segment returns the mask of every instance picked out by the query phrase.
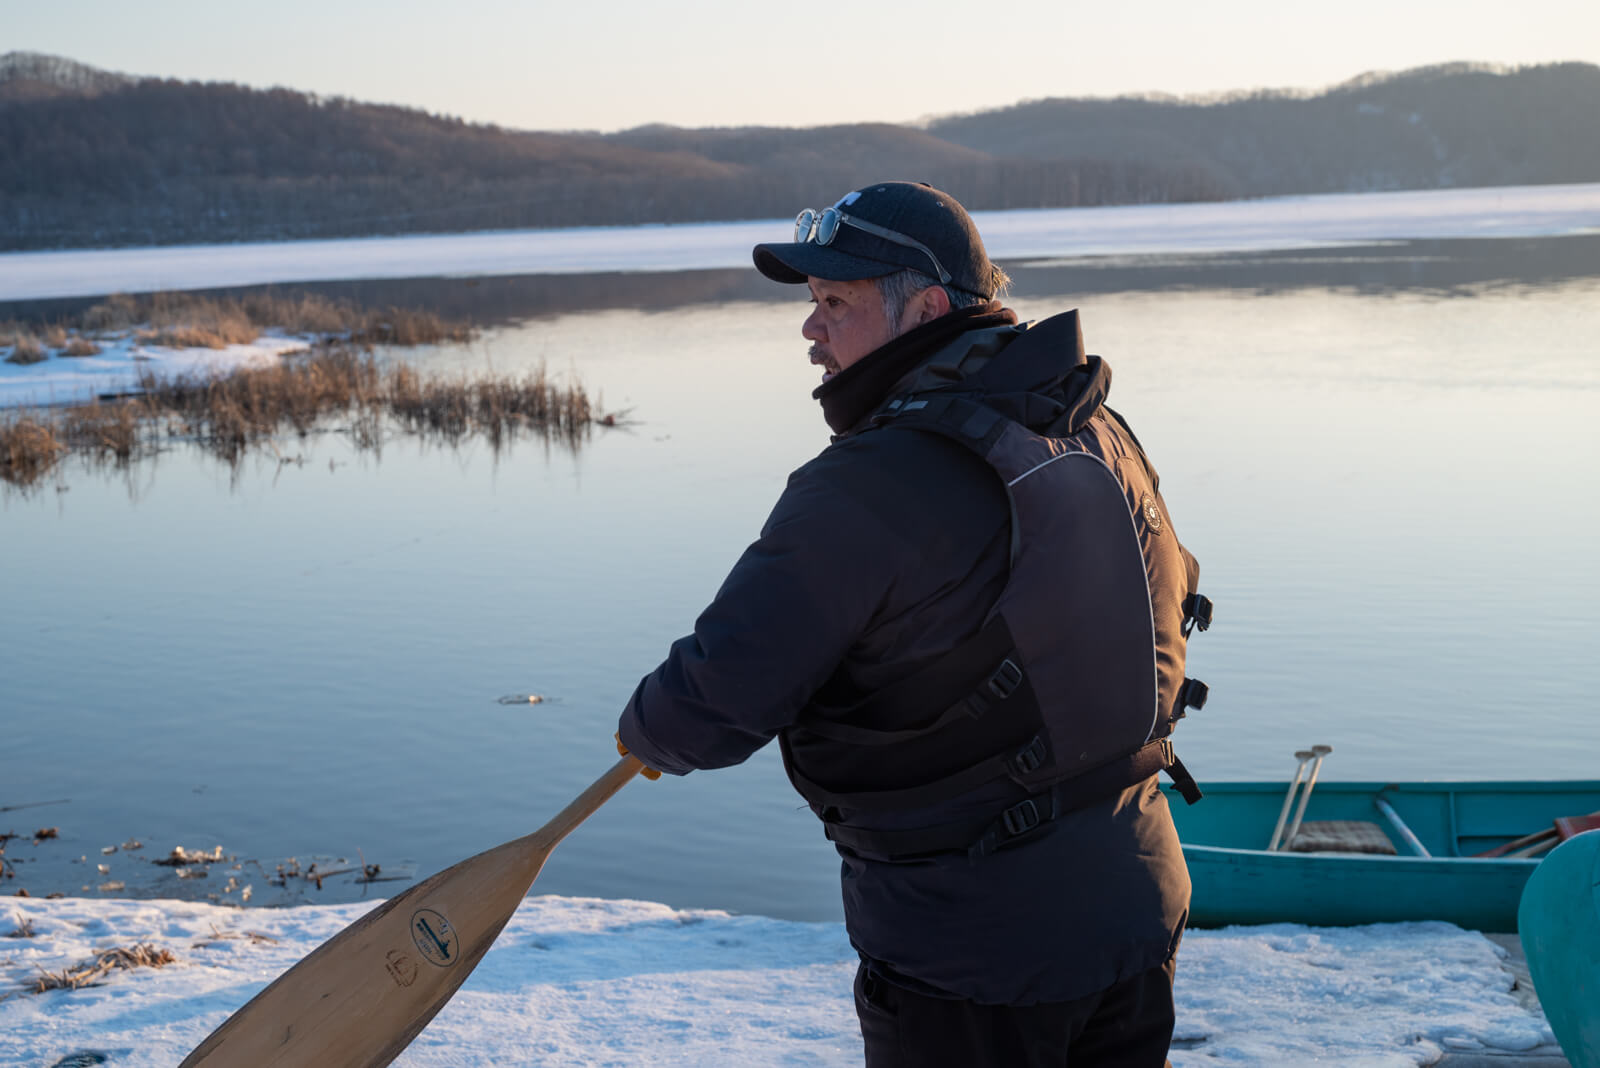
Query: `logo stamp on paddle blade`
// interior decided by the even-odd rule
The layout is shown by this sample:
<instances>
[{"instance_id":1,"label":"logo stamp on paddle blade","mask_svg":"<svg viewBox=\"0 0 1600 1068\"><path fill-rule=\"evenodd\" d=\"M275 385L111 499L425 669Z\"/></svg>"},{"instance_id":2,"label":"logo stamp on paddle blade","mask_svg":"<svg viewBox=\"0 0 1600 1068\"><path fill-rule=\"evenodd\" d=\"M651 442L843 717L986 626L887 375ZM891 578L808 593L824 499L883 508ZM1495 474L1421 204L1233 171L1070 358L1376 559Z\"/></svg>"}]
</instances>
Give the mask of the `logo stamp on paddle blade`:
<instances>
[{"instance_id":1,"label":"logo stamp on paddle blade","mask_svg":"<svg viewBox=\"0 0 1600 1068\"><path fill-rule=\"evenodd\" d=\"M397 984L402 987L409 987L417 978L419 969L417 964L412 957L398 950L390 950L387 956L387 969Z\"/></svg>"},{"instance_id":2,"label":"logo stamp on paddle blade","mask_svg":"<svg viewBox=\"0 0 1600 1068\"><path fill-rule=\"evenodd\" d=\"M453 966L458 958L459 940L454 928L444 916L435 910L423 908L413 914L411 921L411 933L415 944L424 957L431 963L441 967Z\"/></svg>"}]
</instances>

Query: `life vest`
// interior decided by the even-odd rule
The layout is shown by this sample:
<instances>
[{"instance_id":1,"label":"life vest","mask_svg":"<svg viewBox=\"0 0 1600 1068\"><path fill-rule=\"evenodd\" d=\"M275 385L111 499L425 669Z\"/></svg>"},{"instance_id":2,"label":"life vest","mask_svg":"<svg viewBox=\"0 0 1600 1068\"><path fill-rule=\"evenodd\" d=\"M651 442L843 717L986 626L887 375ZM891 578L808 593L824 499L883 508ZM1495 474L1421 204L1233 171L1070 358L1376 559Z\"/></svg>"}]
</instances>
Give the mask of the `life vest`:
<instances>
[{"instance_id":1,"label":"life vest","mask_svg":"<svg viewBox=\"0 0 1600 1068\"><path fill-rule=\"evenodd\" d=\"M1193 627L1208 628L1212 603L1197 592L1198 562L1177 540L1152 468L1127 423L1102 404L1087 414L1060 404L1055 418L1036 430L1009 415L1021 415L1033 424L1042 397L937 391L895 398L873 417L873 432L928 432L958 443L983 459L1004 483L1011 510L1010 569L1005 586L976 635L931 665L847 708L814 703L779 739L793 785L822 817L828 838L857 852L893 859L958 851L978 856L1017 840L1058 815L1111 796L1165 769L1191 804L1200 793L1172 750L1170 736L1178 720L1205 703L1205 684L1183 677L1187 639ZM1004 779L1017 786L1002 810L911 829L886 830L856 822L852 816L931 809Z\"/></svg>"}]
</instances>

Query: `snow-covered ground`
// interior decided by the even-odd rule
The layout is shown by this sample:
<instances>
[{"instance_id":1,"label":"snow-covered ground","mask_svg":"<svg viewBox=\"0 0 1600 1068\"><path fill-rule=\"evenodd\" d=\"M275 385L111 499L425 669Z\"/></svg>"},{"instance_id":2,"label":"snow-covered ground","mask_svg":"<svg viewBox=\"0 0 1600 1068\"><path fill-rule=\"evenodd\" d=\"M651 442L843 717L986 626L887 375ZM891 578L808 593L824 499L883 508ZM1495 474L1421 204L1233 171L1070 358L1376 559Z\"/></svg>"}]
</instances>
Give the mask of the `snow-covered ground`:
<instances>
[{"instance_id":1,"label":"snow-covered ground","mask_svg":"<svg viewBox=\"0 0 1600 1068\"><path fill-rule=\"evenodd\" d=\"M527 900L463 988L396 1063L415 1066L859 1065L862 1050L849 989L856 961L841 926L684 910L644 902L544 896ZM1504 951L1482 935L1438 922L1337 929L1282 925L1189 932L1180 953L1175 1065L1414 1065L1435 1063L1444 1053L1549 1050L1554 1039L1543 1017L1519 1004L1499 963ZM0 938L0 1066L49 1066L74 1053L98 1052L115 1068L169 1068L270 980L377 903L243 910L196 902L8 898L0 909L0 935L29 928L33 937ZM144 943L168 950L178 959L165 967L112 971L91 988L25 991L43 972L62 973L107 949Z\"/></svg>"},{"instance_id":2,"label":"snow-covered ground","mask_svg":"<svg viewBox=\"0 0 1600 1068\"><path fill-rule=\"evenodd\" d=\"M473 233L315 241L0 254L0 301L329 280L673 270L749 267L753 243L791 240L792 220ZM1600 232L1600 183L1273 198L1262 200L974 213L991 257L1008 262L1066 257L1294 249L1412 239L1517 237Z\"/></svg>"}]
</instances>

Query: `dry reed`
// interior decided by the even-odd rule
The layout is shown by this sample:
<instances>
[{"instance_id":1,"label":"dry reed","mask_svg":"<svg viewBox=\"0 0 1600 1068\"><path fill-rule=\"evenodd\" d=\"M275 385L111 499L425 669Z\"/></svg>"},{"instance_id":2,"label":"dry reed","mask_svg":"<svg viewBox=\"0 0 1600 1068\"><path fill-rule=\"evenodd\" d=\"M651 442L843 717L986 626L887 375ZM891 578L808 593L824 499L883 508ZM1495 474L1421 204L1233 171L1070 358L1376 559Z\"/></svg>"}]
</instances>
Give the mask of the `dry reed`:
<instances>
[{"instance_id":1,"label":"dry reed","mask_svg":"<svg viewBox=\"0 0 1600 1068\"><path fill-rule=\"evenodd\" d=\"M94 401L82 406L66 409L59 414L57 424L60 438L68 450L89 454L97 458L110 458L124 462L130 460L140 445L141 429L145 422L147 409L141 398L129 398L106 403Z\"/></svg>"},{"instance_id":2,"label":"dry reed","mask_svg":"<svg viewBox=\"0 0 1600 1068\"><path fill-rule=\"evenodd\" d=\"M88 334L138 331L140 341L174 347L220 347L254 341L269 329L322 338L310 356L228 374L164 379L142 374L136 396L57 410L0 412L0 482L26 487L36 484L64 454L125 464L172 438L195 440L229 463L237 463L248 449L288 430L305 436L339 419L359 449L379 449L390 426L452 442L481 433L497 448L525 430L562 437L575 444L591 420L591 404L581 387L557 388L542 369L522 380L430 380L401 365L384 371L370 351L378 345L409 346L469 340L472 328L427 312L395 308L371 309L311 294L281 295L267 290L235 299L189 293L115 294L87 309L68 328L58 323L44 328L46 341L63 356L93 355L101 348ZM37 362L50 356L32 327L0 323L0 349L9 347L11 362Z\"/></svg>"},{"instance_id":3,"label":"dry reed","mask_svg":"<svg viewBox=\"0 0 1600 1068\"><path fill-rule=\"evenodd\" d=\"M80 324L85 329L97 331L107 331L127 329L144 321L138 303L130 295L118 293L113 295L89 308L80 318Z\"/></svg>"},{"instance_id":4,"label":"dry reed","mask_svg":"<svg viewBox=\"0 0 1600 1068\"><path fill-rule=\"evenodd\" d=\"M346 431L359 449L380 449L387 426L453 444L480 435L497 449L526 432L577 446L595 419L593 405L581 385L563 386L552 381L543 367L519 378L431 378L404 364L383 365L373 354L340 345L319 347L309 355L222 376L164 378L144 375L135 396L58 410L0 414L0 481L24 487L36 484L60 457L68 453L124 465L172 438L193 440L229 463L238 463L248 450L290 430L302 437L326 428Z\"/></svg>"},{"instance_id":5,"label":"dry reed","mask_svg":"<svg viewBox=\"0 0 1600 1068\"><path fill-rule=\"evenodd\" d=\"M0 415L0 479L15 484L28 485L38 480L56 461L66 448L57 438L51 425L28 415Z\"/></svg>"},{"instance_id":6,"label":"dry reed","mask_svg":"<svg viewBox=\"0 0 1600 1068\"><path fill-rule=\"evenodd\" d=\"M216 349L235 344L247 344L257 339L263 331L237 302L190 298L182 294L158 294L150 299L147 317L148 327L140 331L139 340L144 343L179 348L207 347Z\"/></svg>"},{"instance_id":7,"label":"dry reed","mask_svg":"<svg viewBox=\"0 0 1600 1068\"><path fill-rule=\"evenodd\" d=\"M407 346L467 340L473 331L468 324L446 320L431 312L397 308L365 308L313 294L280 295L268 290L235 299L180 292L162 293L138 297L117 293L79 315L79 329L104 332L141 328L140 341L174 347L219 347L253 341L269 328L289 333L341 338L362 346L386 345Z\"/></svg>"},{"instance_id":8,"label":"dry reed","mask_svg":"<svg viewBox=\"0 0 1600 1068\"><path fill-rule=\"evenodd\" d=\"M519 379L425 379L410 368L398 367L388 377L388 407L406 428L415 432L431 433L453 443L470 434L482 433L496 448L524 430L536 430L546 435L575 439L592 421L592 405L582 387L566 388L553 384L543 366Z\"/></svg>"},{"instance_id":9,"label":"dry reed","mask_svg":"<svg viewBox=\"0 0 1600 1068\"><path fill-rule=\"evenodd\" d=\"M41 362L48 358L48 353L37 337L27 333L13 334L9 340L11 351L6 358L6 362L19 365L26 365Z\"/></svg>"},{"instance_id":10,"label":"dry reed","mask_svg":"<svg viewBox=\"0 0 1600 1068\"><path fill-rule=\"evenodd\" d=\"M137 967L163 967L178 960L170 950L147 944L139 944L126 948L119 947L101 952L93 959L55 974L40 968L41 975L30 988L35 994L55 989L77 989L92 985L114 969L131 969Z\"/></svg>"}]
</instances>

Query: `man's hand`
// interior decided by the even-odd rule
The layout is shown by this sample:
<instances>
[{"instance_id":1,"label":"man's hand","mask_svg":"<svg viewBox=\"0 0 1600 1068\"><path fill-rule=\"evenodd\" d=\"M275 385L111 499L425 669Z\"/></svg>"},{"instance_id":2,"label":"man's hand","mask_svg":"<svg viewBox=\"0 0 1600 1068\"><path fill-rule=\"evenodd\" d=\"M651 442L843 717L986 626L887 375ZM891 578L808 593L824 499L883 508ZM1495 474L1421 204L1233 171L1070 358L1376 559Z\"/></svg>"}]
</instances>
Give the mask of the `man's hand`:
<instances>
[{"instance_id":1,"label":"man's hand","mask_svg":"<svg viewBox=\"0 0 1600 1068\"><path fill-rule=\"evenodd\" d=\"M640 774L646 778L652 780L659 780L662 774L659 770L652 769L646 766L642 768ZM620 740L620 732L615 736L617 750L619 754L624 756L629 755L629 751Z\"/></svg>"}]
</instances>

